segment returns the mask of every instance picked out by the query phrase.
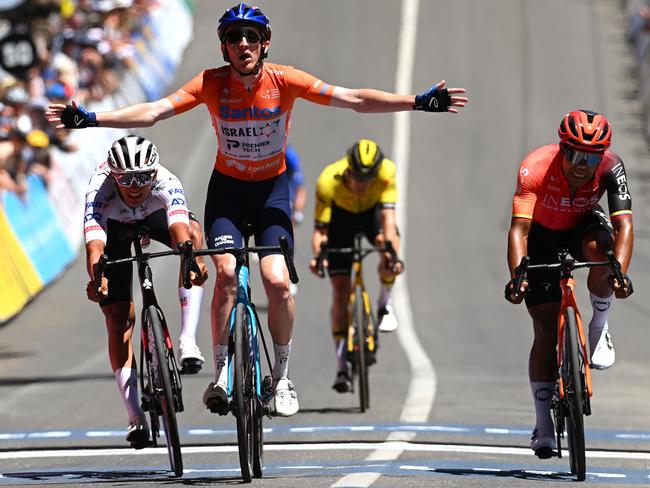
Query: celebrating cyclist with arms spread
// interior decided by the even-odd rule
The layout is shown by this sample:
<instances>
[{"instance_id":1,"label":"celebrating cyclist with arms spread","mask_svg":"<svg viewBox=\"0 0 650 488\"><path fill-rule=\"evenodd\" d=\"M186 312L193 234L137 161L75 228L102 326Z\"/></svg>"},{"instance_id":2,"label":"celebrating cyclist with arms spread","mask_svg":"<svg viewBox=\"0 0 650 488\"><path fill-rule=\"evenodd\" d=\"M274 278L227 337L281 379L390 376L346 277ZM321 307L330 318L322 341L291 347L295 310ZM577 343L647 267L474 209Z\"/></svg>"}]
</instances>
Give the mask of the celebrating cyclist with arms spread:
<instances>
[{"instance_id":1,"label":"celebrating cyclist with arms spread","mask_svg":"<svg viewBox=\"0 0 650 488\"><path fill-rule=\"evenodd\" d=\"M523 256L530 256L531 264L557 262L557 248L567 249L578 260L603 261L607 250L612 249L625 274L632 256L633 232L631 201L625 169L619 156L609 150L612 138L612 127L605 117L592 111L579 110L568 113L562 120L558 130L560 142L538 148L526 156L520 166L508 239L508 262L512 278ZM513 290L513 280L506 285L505 298L513 303L520 303L524 297L534 325L534 340L529 359L529 375L536 413L536 421L531 447L541 459L550 457L556 448L553 422L549 411L555 383L557 320L560 305L559 270L538 272L531 269L520 290ZM589 326L589 340L592 368L606 369L614 363L615 355L607 320L613 297L624 298L631 293L627 276L625 286L613 279L607 267L590 268L588 282L593 313ZM611 223L597 202L606 192Z\"/></svg>"},{"instance_id":2,"label":"celebrating cyclist with arms spread","mask_svg":"<svg viewBox=\"0 0 650 488\"><path fill-rule=\"evenodd\" d=\"M156 147L149 141L139 136L131 135L116 140L109 151L107 161L98 166L87 187L84 224L87 269L90 279L87 288L88 299L99 303L106 321L110 362L129 417L127 440L136 448L144 448L149 438L148 428L138 394L136 365L131 340L135 317L134 305L131 293L132 265L128 263L108 269L102 279L102 288L94 289L94 266L105 252L111 260L130 256L130 240L120 240L121 233L136 225L146 225L150 230L150 237L171 247L190 238L195 246L202 247L204 242L200 225L187 208L183 189L178 179L158 162L159 157ZM191 273L193 287L186 291L179 282L179 296L181 304L181 332L179 342L180 361L184 368L193 367L192 373L197 373L204 360L196 344L196 336L203 290L201 286L207 277L207 270L202 260L197 259L202 276Z\"/></svg>"},{"instance_id":3,"label":"celebrating cyclist with arms spread","mask_svg":"<svg viewBox=\"0 0 650 488\"><path fill-rule=\"evenodd\" d=\"M351 147L345 157L327 166L319 176L316 193L315 227L312 237L312 250L315 256L319 254L323 241L331 248L353 247L355 233L363 232L371 243L381 247L387 239L394 245L395 252L399 254L399 234L397 229L395 208L397 197L395 164L385 157L375 142L367 139L361 139ZM327 267L331 281L333 297L331 312L331 327L336 354L337 372L333 388L340 393L348 392L352 386L346 362L345 336L348 325L348 299L351 289L351 256L333 256L329 257ZM397 329L397 322L390 298L391 291L396 275L403 271L403 262L391 263L387 254L380 260L378 272L381 284L378 308L379 330L387 332ZM318 257L310 260L310 270L318 275Z\"/></svg>"},{"instance_id":4,"label":"celebrating cyclist with arms spread","mask_svg":"<svg viewBox=\"0 0 650 488\"><path fill-rule=\"evenodd\" d=\"M238 246L242 243L242 222L253 224L256 245L277 245L279 235L287 235L292 244L293 234L284 154L292 107L297 97L319 104L353 109L359 112L390 112L412 110L455 112L466 104L467 98L456 95L466 92L460 88L446 89L444 80L420 95L401 95L370 89L348 89L328 84L309 74L289 66L265 63L271 39L270 21L259 8L240 3L225 12L219 21L217 32L227 66L203 71L170 96L150 103L138 104L107 112L91 113L76 105L51 105L47 118L59 127L78 128L91 126L122 127L149 126L159 121L187 111L203 103L207 106L218 140L218 152L207 195L205 217L205 230L210 248ZM288 361L290 352L295 306L289 290L289 278L281 254L261 256L261 275L269 303L268 318L275 354L273 370L276 413L287 417L298 411L298 400L293 384L288 377ZM211 311L214 348L215 378L204 394L204 402L227 413L228 404L225 390L228 328L227 321L236 293L235 260L230 254L213 257L218 272Z\"/></svg>"}]
</instances>

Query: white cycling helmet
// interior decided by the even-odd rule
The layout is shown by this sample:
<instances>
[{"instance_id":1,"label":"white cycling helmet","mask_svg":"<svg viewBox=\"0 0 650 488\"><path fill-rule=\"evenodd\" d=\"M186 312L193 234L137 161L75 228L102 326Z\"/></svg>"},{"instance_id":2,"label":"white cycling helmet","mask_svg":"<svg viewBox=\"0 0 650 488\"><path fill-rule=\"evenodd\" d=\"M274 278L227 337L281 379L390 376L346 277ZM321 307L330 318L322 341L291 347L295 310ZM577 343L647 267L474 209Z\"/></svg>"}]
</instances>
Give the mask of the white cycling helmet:
<instances>
[{"instance_id":1,"label":"white cycling helmet","mask_svg":"<svg viewBox=\"0 0 650 488\"><path fill-rule=\"evenodd\" d=\"M153 171L157 169L159 156L156 146L149 140L139 136L133 135L128 135L117 140L113 143L108 153L107 161L111 171L115 173L123 173Z\"/></svg>"}]
</instances>

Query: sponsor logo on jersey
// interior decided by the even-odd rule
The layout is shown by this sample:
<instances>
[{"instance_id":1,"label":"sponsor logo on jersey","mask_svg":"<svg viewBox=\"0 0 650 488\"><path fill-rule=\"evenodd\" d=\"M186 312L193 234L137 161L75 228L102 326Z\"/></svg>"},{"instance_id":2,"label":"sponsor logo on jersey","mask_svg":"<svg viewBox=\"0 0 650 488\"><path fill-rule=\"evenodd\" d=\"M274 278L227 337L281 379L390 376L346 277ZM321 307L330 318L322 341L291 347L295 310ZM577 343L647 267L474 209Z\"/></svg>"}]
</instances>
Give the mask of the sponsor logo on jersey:
<instances>
[{"instance_id":1,"label":"sponsor logo on jersey","mask_svg":"<svg viewBox=\"0 0 650 488\"><path fill-rule=\"evenodd\" d=\"M107 205L105 202L101 201L94 200L94 201L87 202L86 201L85 206L87 209L94 208L101 208L106 206Z\"/></svg>"},{"instance_id":2,"label":"sponsor logo on jersey","mask_svg":"<svg viewBox=\"0 0 650 488\"><path fill-rule=\"evenodd\" d=\"M263 99L269 100L272 99L276 99L280 98L280 90L278 89L268 89L258 95Z\"/></svg>"},{"instance_id":3,"label":"sponsor logo on jersey","mask_svg":"<svg viewBox=\"0 0 650 488\"><path fill-rule=\"evenodd\" d=\"M586 197L577 197L573 198L567 197L563 197L545 194L542 201L542 204L547 207L561 209L561 210L578 209L582 210L591 208L599 202L599 196L595 195L588 198Z\"/></svg>"},{"instance_id":4,"label":"sponsor logo on jersey","mask_svg":"<svg viewBox=\"0 0 650 488\"><path fill-rule=\"evenodd\" d=\"M269 108L261 108L255 105L251 107L243 108L242 109L236 108L232 108L228 106L219 106L219 115L222 120L240 120L263 119L268 119L276 117L281 114L281 110L280 106Z\"/></svg>"},{"instance_id":5,"label":"sponsor logo on jersey","mask_svg":"<svg viewBox=\"0 0 650 488\"><path fill-rule=\"evenodd\" d=\"M615 176L618 187L618 198L621 200L631 200L631 196L629 193L626 177L623 165L619 162L611 170Z\"/></svg>"},{"instance_id":6,"label":"sponsor logo on jersey","mask_svg":"<svg viewBox=\"0 0 650 488\"><path fill-rule=\"evenodd\" d=\"M229 127L221 126L220 129L222 134L228 137L269 137L278 131L280 120L274 120L276 121L271 121L262 126L234 127Z\"/></svg>"},{"instance_id":7,"label":"sponsor logo on jersey","mask_svg":"<svg viewBox=\"0 0 650 488\"><path fill-rule=\"evenodd\" d=\"M169 195L180 194L180 195L184 195L184 193L182 189L178 188L173 188L168 190Z\"/></svg>"}]
</instances>

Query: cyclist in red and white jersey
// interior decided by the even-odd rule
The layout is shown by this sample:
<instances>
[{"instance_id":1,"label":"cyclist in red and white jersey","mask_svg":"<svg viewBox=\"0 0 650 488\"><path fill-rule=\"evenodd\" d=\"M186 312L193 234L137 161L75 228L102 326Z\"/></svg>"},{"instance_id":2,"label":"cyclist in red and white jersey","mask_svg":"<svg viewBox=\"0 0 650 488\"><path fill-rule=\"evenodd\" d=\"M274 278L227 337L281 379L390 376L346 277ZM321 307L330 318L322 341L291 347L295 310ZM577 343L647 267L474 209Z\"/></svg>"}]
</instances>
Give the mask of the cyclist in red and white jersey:
<instances>
[{"instance_id":1,"label":"cyclist in red and white jersey","mask_svg":"<svg viewBox=\"0 0 650 488\"><path fill-rule=\"evenodd\" d=\"M240 245L243 222L253 224L256 245L275 245L279 236L286 235L293 244L293 233L284 153L293 104L298 97L314 103L372 113L416 110L457 113L468 102L463 88L447 89L443 80L419 95L402 95L371 89L349 89L329 84L303 71L288 66L263 62L269 51L271 32L269 20L260 9L241 3L227 10L219 20L218 35L226 66L204 70L170 96L148 103L138 104L107 112L91 113L76 105L51 105L47 115L50 121L60 127L79 128L100 126L125 128L147 126L205 104L218 140L218 150L206 200L205 225L208 246L214 248ZM262 255L260 262L261 273L269 305L268 321L275 352L273 371L276 414L283 416L293 415L299 408L296 391L288 375L288 361L290 353L295 306L290 293L288 273L279 254ZM236 293L235 259L231 256L223 255L212 258L218 270L211 310L214 348L215 376L204 395L204 403L225 414L228 410L225 363L227 356L228 318Z\"/></svg>"},{"instance_id":2,"label":"cyclist in red and white jersey","mask_svg":"<svg viewBox=\"0 0 650 488\"><path fill-rule=\"evenodd\" d=\"M523 256L530 256L531 264L557 262L557 249L568 249L573 257L579 260L598 261L606 260L605 251L611 249L621 264L622 272L626 273L632 256L633 242L633 225L630 195L624 166L620 157L610 150L612 126L604 116L588 110L576 110L563 117L558 131L561 142L534 149L521 163L513 204L512 217L508 240L508 262L512 278ZM514 290L512 279L506 286L505 297L513 303L520 303L524 298L534 326L534 340L529 359L529 375L536 413L536 421L531 447L541 459L551 457L556 448L553 422L550 413L550 404L555 384L557 321L561 299L560 270L530 270L520 290ZM590 268L587 283L591 298L593 313L589 326L589 340L592 368L606 369L614 363L615 353L608 327L608 316L613 297L624 298L633 291L625 275L625 285L616 281L606 267ZM597 202L607 193L610 221Z\"/></svg>"},{"instance_id":3,"label":"cyclist in red and white jersey","mask_svg":"<svg viewBox=\"0 0 650 488\"><path fill-rule=\"evenodd\" d=\"M116 140L111 147L107 160L98 166L87 187L84 222L87 268L90 279L87 286L87 298L99 303L106 321L110 362L129 417L127 439L135 449L145 447L150 436L138 393L136 365L131 342L135 314L132 296L132 263L107 268L100 289L94 289L94 266L104 252L110 260L131 256L130 241L120 239L122 233L137 225L149 227L150 237L171 247L190 239L199 247L204 246L201 227L187 207L183 188L178 179L158 162L159 157L155 145L140 136L131 135ZM207 277L205 263L197 259L202 276L192 273L192 287L187 290L179 284L179 296L181 307L181 331L179 341L179 361L186 373L198 373L204 360L195 342L203 290L202 285Z\"/></svg>"}]
</instances>

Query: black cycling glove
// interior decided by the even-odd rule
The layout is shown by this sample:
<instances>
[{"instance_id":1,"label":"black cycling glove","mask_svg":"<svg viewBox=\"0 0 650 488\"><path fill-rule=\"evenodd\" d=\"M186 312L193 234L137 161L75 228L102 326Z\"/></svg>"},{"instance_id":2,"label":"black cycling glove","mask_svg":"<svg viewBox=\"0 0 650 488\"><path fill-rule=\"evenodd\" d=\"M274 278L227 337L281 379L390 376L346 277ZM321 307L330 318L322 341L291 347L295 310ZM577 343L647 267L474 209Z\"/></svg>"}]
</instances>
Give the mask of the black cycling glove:
<instances>
[{"instance_id":1,"label":"black cycling glove","mask_svg":"<svg viewBox=\"0 0 650 488\"><path fill-rule=\"evenodd\" d=\"M61 120L66 128L76 129L99 126L98 125L95 112L90 112L86 110L81 106L74 107L73 105L66 105L66 106L61 115Z\"/></svg>"},{"instance_id":2,"label":"black cycling glove","mask_svg":"<svg viewBox=\"0 0 650 488\"><path fill-rule=\"evenodd\" d=\"M451 104L451 96L446 88L438 89L435 85L420 95L416 95L413 107L414 110L421 110L429 112L447 112Z\"/></svg>"}]
</instances>

